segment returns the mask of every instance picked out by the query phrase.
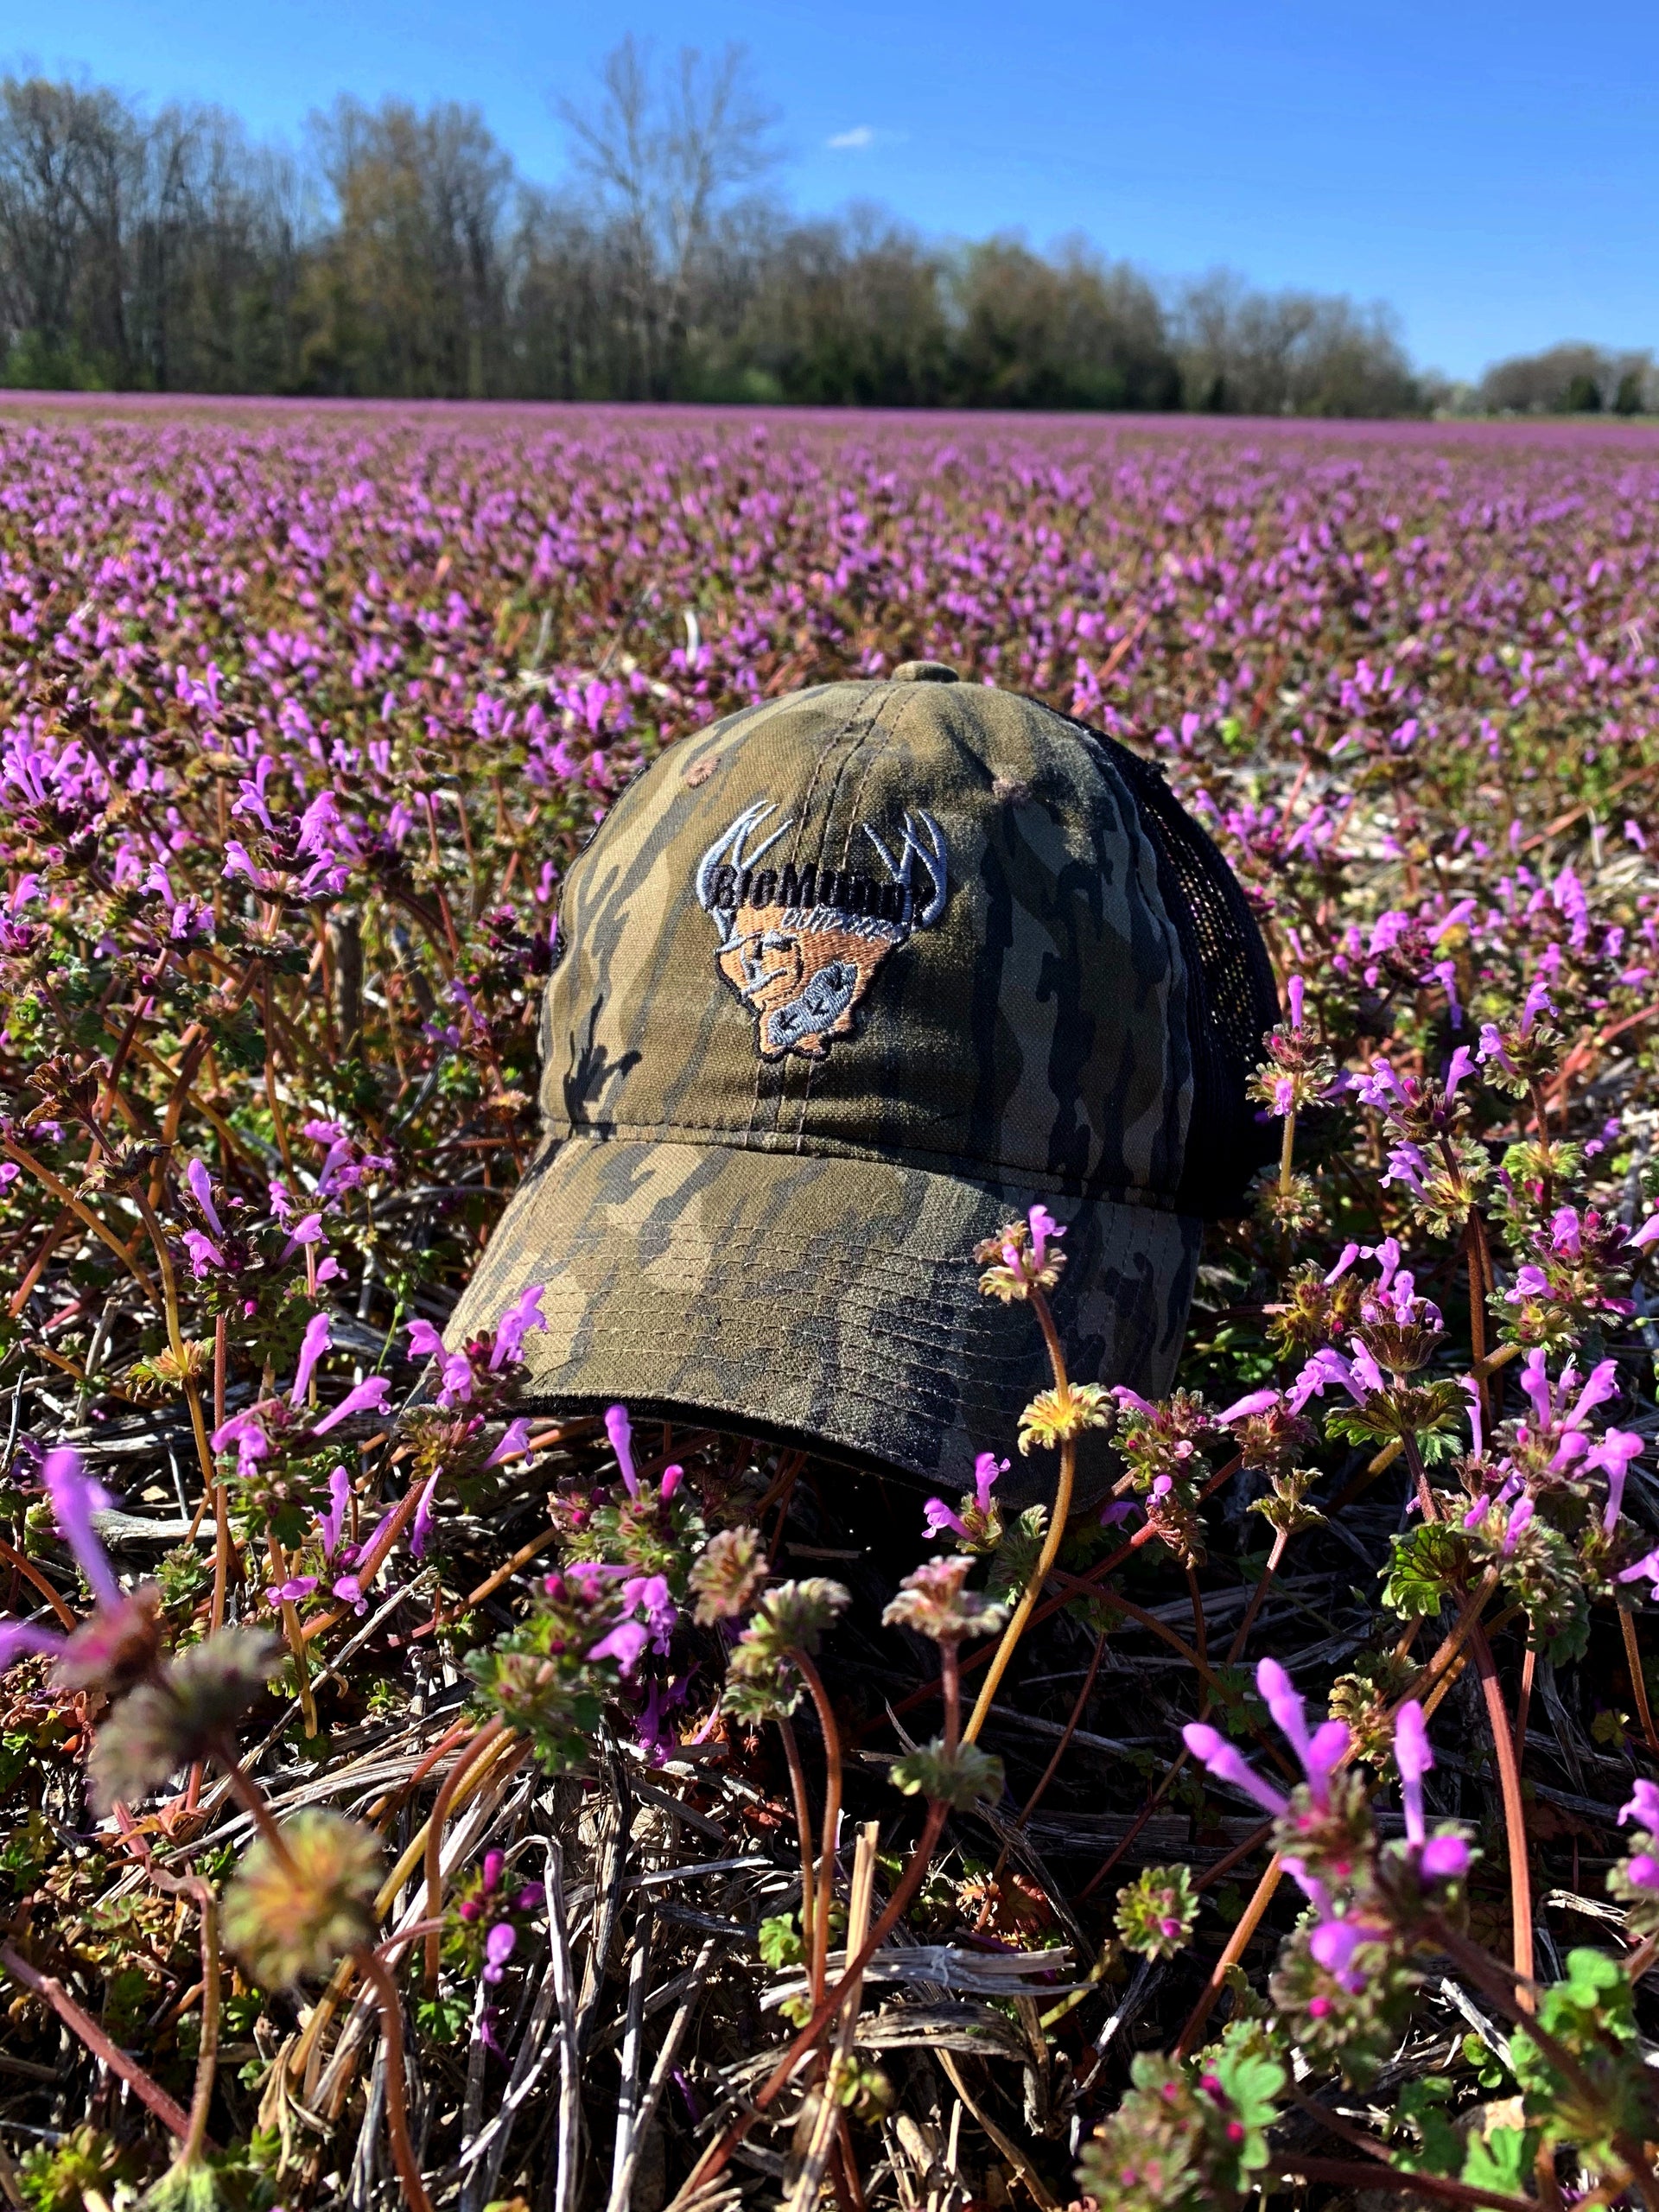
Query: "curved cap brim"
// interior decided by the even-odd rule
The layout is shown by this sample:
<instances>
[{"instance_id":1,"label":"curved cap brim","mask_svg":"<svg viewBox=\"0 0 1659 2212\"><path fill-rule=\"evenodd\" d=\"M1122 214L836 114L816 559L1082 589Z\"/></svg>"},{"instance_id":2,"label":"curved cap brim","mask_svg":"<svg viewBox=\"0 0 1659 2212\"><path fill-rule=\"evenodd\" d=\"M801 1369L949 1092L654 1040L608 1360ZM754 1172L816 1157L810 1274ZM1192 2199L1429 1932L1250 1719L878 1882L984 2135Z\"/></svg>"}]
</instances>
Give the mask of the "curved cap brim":
<instances>
[{"instance_id":1,"label":"curved cap brim","mask_svg":"<svg viewBox=\"0 0 1659 2212\"><path fill-rule=\"evenodd\" d=\"M1031 1194L884 1161L671 1142L569 1138L543 1150L515 1193L445 1334L452 1349L493 1324L528 1285L540 1282L548 1327L524 1338L531 1403L552 1409L621 1402L683 1408L724 1427L823 1443L957 1490L969 1484L975 1453L989 1449L1014 1463L1000 1496L1013 1502L1050 1494L1053 1469L1046 1452L1023 1462L1014 1447L1020 1410L1050 1379L1039 1330L1030 1309L981 1296L973 1248L1025 1211ZM1054 1302L1073 1380L1124 1383L1150 1396L1167 1389L1179 1352L1198 1260L1200 1224L1167 1211L1108 1202L1047 1200L1065 1226L1068 1266Z\"/></svg>"}]
</instances>

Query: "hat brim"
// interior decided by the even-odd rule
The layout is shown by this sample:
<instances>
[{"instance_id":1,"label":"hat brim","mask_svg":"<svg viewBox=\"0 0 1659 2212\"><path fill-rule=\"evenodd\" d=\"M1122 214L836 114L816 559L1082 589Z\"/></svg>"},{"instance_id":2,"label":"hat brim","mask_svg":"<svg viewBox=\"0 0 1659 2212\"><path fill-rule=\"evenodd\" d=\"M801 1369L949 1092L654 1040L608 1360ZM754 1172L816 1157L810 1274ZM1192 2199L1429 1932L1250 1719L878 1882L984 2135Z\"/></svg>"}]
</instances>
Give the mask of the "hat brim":
<instances>
[{"instance_id":1,"label":"hat brim","mask_svg":"<svg viewBox=\"0 0 1659 2212\"><path fill-rule=\"evenodd\" d=\"M547 1328L524 1338L530 1404L556 1411L621 1402L686 1409L715 1425L822 1443L918 1478L963 1487L980 1450L1014 1459L1002 1497L1046 1496L1052 1471L1014 1452L1020 1410L1051 1376L1035 1315L979 1294L974 1247L1023 1212L1036 1193L886 1161L732 1147L582 1137L551 1143L535 1160L495 1231L445 1335L452 1349L493 1324L529 1285L541 1283ZM1197 1266L1201 1224L1187 1216L1111 1201L1071 1201L1045 1197L1065 1227L1067 1262L1054 1305L1072 1376L1161 1395L1178 1361ZM1084 1490L1104 1478L1104 1456L1090 1452Z\"/></svg>"}]
</instances>

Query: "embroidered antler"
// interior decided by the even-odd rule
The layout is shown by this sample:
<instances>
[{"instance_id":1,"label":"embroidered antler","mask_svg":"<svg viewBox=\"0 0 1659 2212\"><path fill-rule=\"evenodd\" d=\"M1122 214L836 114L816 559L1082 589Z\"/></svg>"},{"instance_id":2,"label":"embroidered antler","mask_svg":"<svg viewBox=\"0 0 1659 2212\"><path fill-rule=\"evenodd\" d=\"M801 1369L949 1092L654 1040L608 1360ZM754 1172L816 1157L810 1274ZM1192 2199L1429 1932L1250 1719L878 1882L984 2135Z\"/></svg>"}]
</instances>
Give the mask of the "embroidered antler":
<instances>
[{"instance_id":1,"label":"embroidered antler","mask_svg":"<svg viewBox=\"0 0 1659 2212\"><path fill-rule=\"evenodd\" d=\"M737 817L704 854L697 869L695 887L700 906L721 919L722 941L729 942L735 926L734 910L717 907L713 898L715 872L727 860L739 874L752 868L792 826L792 817L785 822L753 850L746 850L746 842L751 832L776 809L773 803L758 801Z\"/></svg>"},{"instance_id":2,"label":"embroidered antler","mask_svg":"<svg viewBox=\"0 0 1659 2212\"><path fill-rule=\"evenodd\" d=\"M906 930L929 927L938 920L944 907L947 893L947 868L944 835L935 819L923 810L914 816L906 811L899 855L896 861L873 828L867 822L865 830L893 878L906 889ZM931 893L925 908L918 913L912 880L913 863L919 858L931 883ZM918 833L918 823L925 833L925 842Z\"/></svg>"}]
</instances>

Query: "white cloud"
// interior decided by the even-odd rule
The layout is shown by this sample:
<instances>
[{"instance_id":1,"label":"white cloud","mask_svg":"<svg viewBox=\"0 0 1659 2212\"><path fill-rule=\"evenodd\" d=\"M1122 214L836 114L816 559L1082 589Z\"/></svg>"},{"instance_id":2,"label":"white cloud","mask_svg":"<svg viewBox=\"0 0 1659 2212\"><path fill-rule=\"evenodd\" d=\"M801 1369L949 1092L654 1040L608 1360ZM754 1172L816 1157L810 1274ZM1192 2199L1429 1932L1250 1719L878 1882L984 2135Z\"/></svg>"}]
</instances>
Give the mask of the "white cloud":
<instances>
[{"instance_id":1,"label":"white cloud","mask_svg":"<svg viewBox=\"0 0 1659 2212\"><path fill-rule=\"evenodd\" d=\"M827 142L829 149L839 150L866 150L876 143L878 133L872 126L860 125L831 136Z\"/></svg>"}]
</instances>

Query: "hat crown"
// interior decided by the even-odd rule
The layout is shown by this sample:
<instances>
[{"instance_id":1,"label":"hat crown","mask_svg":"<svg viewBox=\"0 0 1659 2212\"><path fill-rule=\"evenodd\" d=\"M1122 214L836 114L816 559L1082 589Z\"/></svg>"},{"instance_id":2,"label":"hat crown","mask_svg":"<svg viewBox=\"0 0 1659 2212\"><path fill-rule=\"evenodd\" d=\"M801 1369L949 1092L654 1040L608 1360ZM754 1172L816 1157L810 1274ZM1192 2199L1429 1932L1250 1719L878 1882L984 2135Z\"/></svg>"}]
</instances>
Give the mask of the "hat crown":
<instances>
[{"instance_id":1,"label":"hat crown","mask_svg":"<svg viewBox=\"0 0 1659 2212\"><path fill-rule=\"evenodd\" d=\"M562 957L549 985L543 1027L543 1110L550 1135L647 1138L825 1156L880 1158L1044 1192L1177 1204L1194 1105L1187 954L1135 797L1105 743L1040 703L982 686L917 680L828 685L742 712L669 749L628 788L569 874L561 911Z\"/></svg>"}]
</instances>

